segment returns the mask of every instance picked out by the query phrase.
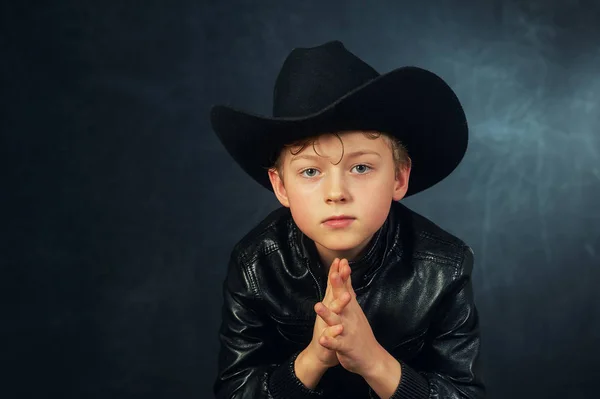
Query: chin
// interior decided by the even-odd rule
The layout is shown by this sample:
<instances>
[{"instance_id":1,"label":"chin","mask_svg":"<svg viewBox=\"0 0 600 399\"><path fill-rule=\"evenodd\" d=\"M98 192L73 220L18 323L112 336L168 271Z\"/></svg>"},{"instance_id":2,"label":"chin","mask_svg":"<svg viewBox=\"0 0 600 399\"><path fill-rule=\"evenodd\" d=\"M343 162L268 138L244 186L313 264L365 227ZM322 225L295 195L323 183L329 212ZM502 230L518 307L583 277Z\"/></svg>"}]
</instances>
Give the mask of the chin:
<instances>
[{"instance_id":1,"label":"chin","mask_svg":"<svg viewBox=\"0 0 600 399\"><path fill-rule=\"evenodd\" d=\"M337 237L330 237L319 240L319 244L329 250L334 251L350 251L360 246L363 240L357 238L347 237L349 238Z\"/></svg>"}]
</instances>

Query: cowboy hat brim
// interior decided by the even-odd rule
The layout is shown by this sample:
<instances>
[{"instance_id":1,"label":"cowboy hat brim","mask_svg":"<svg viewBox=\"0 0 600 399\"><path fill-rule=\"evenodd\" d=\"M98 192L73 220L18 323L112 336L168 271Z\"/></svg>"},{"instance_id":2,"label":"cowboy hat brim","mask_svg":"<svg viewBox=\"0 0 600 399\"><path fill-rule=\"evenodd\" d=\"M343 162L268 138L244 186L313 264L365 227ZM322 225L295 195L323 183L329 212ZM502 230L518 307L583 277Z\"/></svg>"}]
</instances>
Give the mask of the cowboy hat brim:
<instances>
[{"instance_id":1,"label":"cowboy hat brim","mask_svg":"<svg viewBox=\"0 0 600 399\"><path fill-rule=\"evenodd\" d=\"M401 67L375 78L346 94L317 113L295 118L280 118L257 115L227 106L213 106L210 116L212 127L227 151L246 173L268 190L273 191L267 171L283 145L305 138L327 133L355 130L374 130L387 133L399 139L406 147L412 162L412 166L407 197L433 186L448 176L458 166L465 154L468 143L468 127L464 111L455 93L440 77L429 71L416 67Z\"/></svg>"}]
</instances>

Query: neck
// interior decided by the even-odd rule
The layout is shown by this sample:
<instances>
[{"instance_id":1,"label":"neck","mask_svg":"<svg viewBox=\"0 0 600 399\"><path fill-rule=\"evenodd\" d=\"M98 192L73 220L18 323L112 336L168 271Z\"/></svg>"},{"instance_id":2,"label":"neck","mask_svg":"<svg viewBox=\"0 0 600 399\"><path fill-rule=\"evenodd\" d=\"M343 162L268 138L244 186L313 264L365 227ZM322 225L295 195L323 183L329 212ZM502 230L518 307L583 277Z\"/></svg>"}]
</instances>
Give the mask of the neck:
<instances>
[{"instance_id":1,"label":"neck","mask_svg":"<svg viewBox=\"0 0 600 399\"><path fill-rule=\"evenodd\" d=\"M360 259L365 253L368 248L374 236L372 235L365 240L357 247L351 249L340 251L333 251L324 247L317 243L315 243L321 264L326 272L328 273L329 269L335 258L343 259L347 259L351 265L355 261Z\"/></svg>"}]
</instances>

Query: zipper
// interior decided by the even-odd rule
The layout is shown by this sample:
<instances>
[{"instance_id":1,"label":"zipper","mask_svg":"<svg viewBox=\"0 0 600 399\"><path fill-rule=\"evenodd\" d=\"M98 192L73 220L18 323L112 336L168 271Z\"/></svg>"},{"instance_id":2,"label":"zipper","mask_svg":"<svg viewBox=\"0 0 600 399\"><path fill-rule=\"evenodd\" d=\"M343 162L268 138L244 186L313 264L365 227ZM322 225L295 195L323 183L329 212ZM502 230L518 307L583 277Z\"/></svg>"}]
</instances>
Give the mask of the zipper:
<instances>
[{"instance_id":1,"label":"zipper","mask_svg":"<svg viewBox=\"0 0 600 399\"><path fill-rule=\"evenodd\" d=\"M310 262L311 261L307 260L305 262L305 266L315 282L317 287L317 292L319 300L319 301L323 301L324 297L324 295L322 292L322 288L317 278L312 271L310 267Z\"/></svg>"}]
</instances>

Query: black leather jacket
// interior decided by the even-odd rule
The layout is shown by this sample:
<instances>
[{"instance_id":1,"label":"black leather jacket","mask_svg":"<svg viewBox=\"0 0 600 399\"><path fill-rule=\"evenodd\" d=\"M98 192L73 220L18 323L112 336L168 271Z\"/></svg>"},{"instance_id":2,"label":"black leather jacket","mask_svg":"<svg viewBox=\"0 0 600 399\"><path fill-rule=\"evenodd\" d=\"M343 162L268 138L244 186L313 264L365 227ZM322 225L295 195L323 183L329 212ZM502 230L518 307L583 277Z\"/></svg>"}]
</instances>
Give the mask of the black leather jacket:
<instances>
[{"instance_id":1,"label":"black leather jacket","mask_svg":"<svg viewBox=\"0 0 600 399\"><path fill-rule=\"evenodd\" d=\"M359 303L369 321L377 341L402 364L402 375L400 383L392 398L484 398L485 389L481 373L478 313L474 301L470 276L473 268L473 252L463 242L398 202L393 202L386 221L370 242L361 259L351 262L353 286ZM348 372L339 365L327 371L314 391L307 388L294 375L294 360L311 340L316 315L313 309L314 304L323 299L327 283L326 271L321 265L314 243L298 229L288 208L278 208L245 236L233 249L224 285L218 376L214 385L216 398L373 398L377 397L360 375Z\"/></svg>"}]
</instances>

